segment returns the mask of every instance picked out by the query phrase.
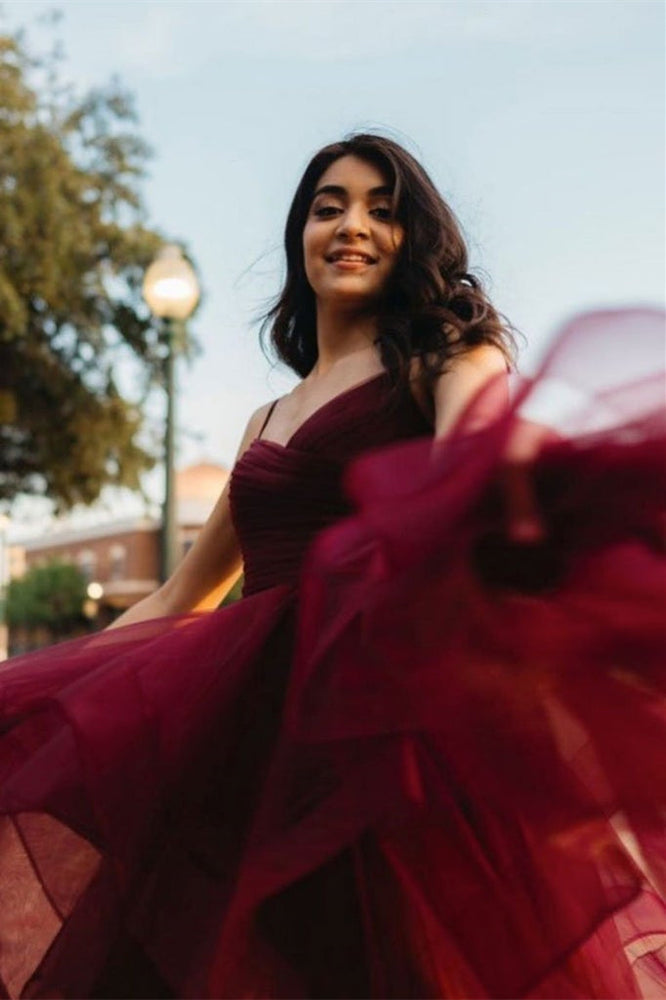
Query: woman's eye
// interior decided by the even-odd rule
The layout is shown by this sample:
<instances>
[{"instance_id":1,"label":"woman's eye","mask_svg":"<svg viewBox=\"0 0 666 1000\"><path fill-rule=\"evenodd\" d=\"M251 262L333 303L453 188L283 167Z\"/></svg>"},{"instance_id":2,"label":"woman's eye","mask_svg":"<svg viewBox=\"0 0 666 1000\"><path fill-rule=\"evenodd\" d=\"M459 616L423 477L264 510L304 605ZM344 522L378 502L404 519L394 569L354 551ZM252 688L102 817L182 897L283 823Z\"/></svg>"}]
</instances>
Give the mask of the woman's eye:
<instances>
[{"instance_id":1,"label":"woman's eye","mask_svg":"<svg viewBox=\"0 0 666 1000\"><path fill-rule=\"evenodd\" d=\"M329 205L320 205L313 209L314 216L318 218L329 218L339 214L342 210L341 206ZM377 207L370 210L369 214L383 221L391 221L393 217L392 210L388 207Z\"/></svg>"}]
</instances>

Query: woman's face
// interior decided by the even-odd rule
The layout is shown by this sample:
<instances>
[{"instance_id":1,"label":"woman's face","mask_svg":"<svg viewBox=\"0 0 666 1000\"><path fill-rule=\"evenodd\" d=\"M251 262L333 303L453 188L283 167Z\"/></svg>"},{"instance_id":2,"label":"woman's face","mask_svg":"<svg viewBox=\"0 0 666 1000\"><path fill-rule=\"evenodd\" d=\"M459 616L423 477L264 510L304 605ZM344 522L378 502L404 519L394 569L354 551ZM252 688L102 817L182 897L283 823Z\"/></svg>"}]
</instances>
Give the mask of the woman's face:
<instances>
[{"instance_id":1,"label":"woman's face","mask_svg":"<svg viewBox=\"0 0 666 1000\"><path fill-rule=\"evenodd\" d=\"M322 175L318 182L303 232L304 261L307 278L318 300L348 308L362 308L378 300L395 266L405 232L392 215L392 188L386 176L375 166L353 155L346 155L335 161Z\"/></svg>"}]
</instances>

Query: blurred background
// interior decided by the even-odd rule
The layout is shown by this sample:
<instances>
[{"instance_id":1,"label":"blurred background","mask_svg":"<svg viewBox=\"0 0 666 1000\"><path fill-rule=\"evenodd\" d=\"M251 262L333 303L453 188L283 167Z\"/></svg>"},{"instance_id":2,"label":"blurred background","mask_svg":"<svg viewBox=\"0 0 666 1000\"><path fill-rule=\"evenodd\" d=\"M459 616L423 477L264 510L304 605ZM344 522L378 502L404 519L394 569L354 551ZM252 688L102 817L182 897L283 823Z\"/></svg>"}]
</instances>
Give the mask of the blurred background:
<instances>
[{"instance_id":1,"label":"blurred background","mask_svg":"<svg viewBox=\"0 0 666 1000\"><path fill-rule=\"evenodd\" d=\"M484 278L495 304L526 337L519 366L529 374L556 328L573 313L596 306L663 304L665 213L664 5L658 0L427 0L158 2L61 2L58 6L22 0L0 5L0 402L3 456L0 462L0 586L7 594L10 575L18 580L2 614L24 625L15 631L15 650L103 623L153 586L192 541L226 478L248 416L258 405L288 390L296 379L261 354L256 321L280 288L282 230L294 187L316 148L355 129L383 130L421 159L462 223L475 272ZM155 317L140 294L147 269L164 244L177 244L201 298L186 322ZM170 481L165 475L165 394L174 402ZM165 554L162 524L170 518L176 547Z\"/></svg>"}]
</instances>

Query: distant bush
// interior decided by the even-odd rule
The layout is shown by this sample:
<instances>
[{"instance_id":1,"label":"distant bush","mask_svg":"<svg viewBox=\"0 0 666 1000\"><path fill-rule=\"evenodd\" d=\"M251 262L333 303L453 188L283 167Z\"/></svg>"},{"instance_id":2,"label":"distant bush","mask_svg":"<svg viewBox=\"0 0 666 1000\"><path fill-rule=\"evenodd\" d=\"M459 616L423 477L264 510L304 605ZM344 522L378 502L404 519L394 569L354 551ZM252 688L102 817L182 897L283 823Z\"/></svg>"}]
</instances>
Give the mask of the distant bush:
<instances>
[{"instance_id":1,"label":"distant bush","mask_svg":"<svg viewBox=\"0 0 666 1000\"><path fill-rule=\"evenodd\" d=\"M75 565L53 560L48 565L31 568L24 576L9 583L6 599L6 616L9 627L26 629L47 628L54 636L63 635L84 622L83 605L86 598L87 579Z\"/></svg>"}]
</instances>

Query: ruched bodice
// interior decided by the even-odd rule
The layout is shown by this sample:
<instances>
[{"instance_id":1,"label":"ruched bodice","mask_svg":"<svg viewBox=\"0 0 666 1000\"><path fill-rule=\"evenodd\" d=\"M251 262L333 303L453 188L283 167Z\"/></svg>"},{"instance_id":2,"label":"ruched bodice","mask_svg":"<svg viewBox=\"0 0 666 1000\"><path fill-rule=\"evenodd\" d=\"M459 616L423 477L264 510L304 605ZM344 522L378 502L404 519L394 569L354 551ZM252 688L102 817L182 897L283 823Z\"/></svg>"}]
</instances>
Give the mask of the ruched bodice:
<instances>
[{"instance_id":1,"label":"ruched bodice","mask_svg":"<svg viewBox=\"0 0 666 1000\"><path fill-rule=\"evenodd\" d=\"M280 584L296 584L304 555L311 541L320 530L349 513L351 509L343 488L343 471L350 460L366 450L396 441L429 433L429 424L408 390L392 390L388 373L380 373L329 400L306 420L285 445L259 438L254 441L237 462L232 474L230 499L233 518L243 553L246 595Z\"/></svg>"}]
</instances>

